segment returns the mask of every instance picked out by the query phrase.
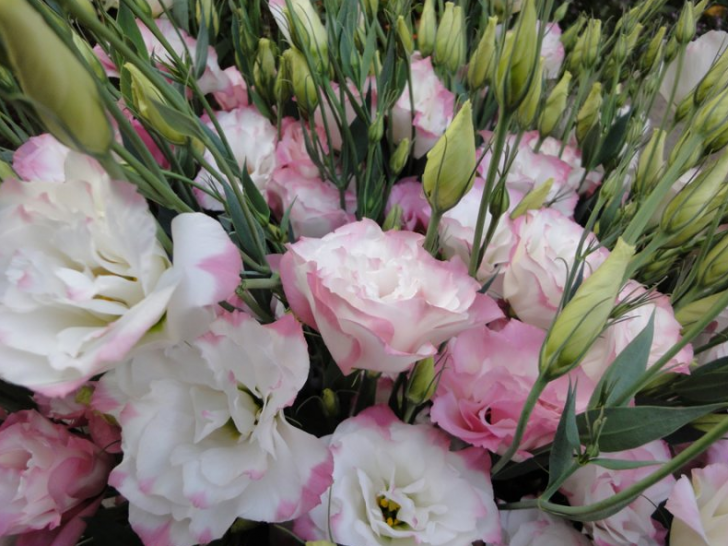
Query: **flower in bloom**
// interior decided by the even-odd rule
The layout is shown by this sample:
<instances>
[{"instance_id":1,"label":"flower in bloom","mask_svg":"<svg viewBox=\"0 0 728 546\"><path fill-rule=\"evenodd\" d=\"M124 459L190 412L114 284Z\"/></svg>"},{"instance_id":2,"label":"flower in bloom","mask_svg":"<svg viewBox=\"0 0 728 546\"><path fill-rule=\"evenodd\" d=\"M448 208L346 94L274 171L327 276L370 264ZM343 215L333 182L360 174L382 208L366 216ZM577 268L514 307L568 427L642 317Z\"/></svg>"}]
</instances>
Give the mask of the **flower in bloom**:
<instances>
[{"instance_id":1,"label":"flower in bloom","mask_svg":"<svg viewBox=\"0 0 728 546\"><path fill-rule=\"evenodd\" d=\"M711 464L705 467L692 470L691 479L684 475L677 481L666 503L666 507L674 516L670 530L670 546L718 546L724 544L728 533L728 464L722 464Z\"/></svg>"},{"instance_id":2,"label":"flower in bloom","mask_svg":"<svg viewBox=\"0 0 728 546\"><path fill-rule=\"evenodd\" d=\"M412 127L416 128L413 152L414 158L419 158L429 151L453 120L455 99L454 95L443 84L435 74L430 57L422 58L418 55L413 55L411 65L412 81L416 83L412 88L412 102L410 98L410 89L406 87L392 109L392 124L394 139L396 143L405 138L411 138Z\"/></svg>"},{"instance_id":3,"label":"flower in bloom","mask_svg":"<svg viewBox=\"0 0 728 546\"><path fill-rule=\"evenodd\" d=\"M483 327L466 331L449 341L442 363L443 368L431 411L430 418L449 433L472 445L484 448L495 453L503 453L512 443L517 423L525 402L538 376L539 353L546 333L539 328L511 319L501 330L495 330ZM516 459L523 459L531 455L527 452L552 442L568 393L569 377L565 376L549 384L537 402L529 419ZM577 401L578 410L584 410L590 392ZM572 373L571 382L576 378Z\"/></svg>"},{"instance_id":4,"label":"flower in bloom","mask_svg":"<svg viewBox=\"0 0 728 546\"><path fill-rule=\"evenodd\" d=\"M14 152L12 165L14 170L22 180L42 180L48 182L61 182L65 179L64 164L71 150L49 134L43 134L30 138Z\"/></svg>"},{"instance_id":5,"label":"flower in bloom","mask_svg":"<svg viewBox=\"0 0 728 546\"><path fill-rule=\"evenodd\" d=\"M271 176L276 164L275 156L277 135L275 127L253 107L245 107L226 112L220 112L216 114L217 120L229 144L237 164L240 169L245 165L252 181L259 190L263 191ZM202 168L195 181L210 188L224 197L224 191L222 185L206 170ZM194 192L203 207L210 210L223 210L223 204L215 198L200 190L195 187ZM205 149L204 159L211 165L219 168L210 151ZM214 132L213 123L209 120L207 124Z\"/></svg>"},{"instance_id":6,"label":"flower in bloom","mask_svg":"<svg viewBox=\"0 0 728 546\"><path fill-rule=\"evenodd\" d=\"M657 506L667 499L675 481L671 475L645 490L642 495L616 514L602 520L585 523L585 531L592 536L596 546L657 546L664 543L665 529L651 517ZM563 483L562 490L572 506L583 506L604 500L629 487L653 472L656 468L649 466L627 470L612 470L592 464L580 468ZM666 443L658 440L627 451L611 453L601 453L601 457L632 461L641 461L659 463L669 461L671 457Z\"/></svg>"},{"instance_id":7,"label":"flower in bloom","mask_svg":"<svg viewBox=\"0 0 728 546\"><path fill-rule=\"evenodd\" d=\"M458 260L439 262L422 248L423 236L412 232L384 231L372 220L363 220L342 227L320 239L304 239L290 246L281 261L280 270L284 290L291 308L303 322L319 331L334 359L346 375L356 368L395 374L403 371L416 361L435 354L440 343L465 330L503 317L493 299L477 292L481 285L468 276L465 266Z\"/></svg>"},{"instance_id":8,"label":"flower in bloom","mask_svg":"<svg viewBox=\"0 0 728 546\"><path fill-rule=\"evenodd\" d=\"M541 49L541 55L543 59L544 76L549 79L553 79L558 77L565 54L564 46L561 42L562 31L557 23L548 23L545 30Z\"/></svg>"},{"instance_id":9,"label":"flower in bloom","mask_svg":"<svg viewBox=\"0 0 728 546\"><path fill-rule=\"evenodd\" d=\"M307 379L309 368L308 353L301 326L289 315L265 327L243 312L224 314L211 324L210 331L194 341L154 353L143 354L103 377L95 397L99 408L116 415L121 425L124 459L111 475L110 482L130 502L129 517L131 525L147 546L190 546L220 538L237 518L273 522L287 521L303 514L319 503L321 495L331 483L332 458L324 442L290 424L283 414Z\"/></svg>"},{"instance_id":10,"label":"flower in bloom","mask_svg":"<svg viewBox=\"0 0 728 546\"><path fill-rule=\"evenodd\" d=\"M309 155L306 145L306 136L301 122L290 117L282 119L281 136L276 146L276 164L278 168L288 167L293 168L303 176L311 178L320 176L318 168ZM321 127L316 127L316 135L325 153L328 151L325 130ZM314 137L310 134L309 141Z\"/></svg>"},{"instance_id":11,"label":"flower in bloom","mask_svg":"<svg viewBox=\"0 0 728 546\"><path fill-rule=\"evenodd\" d=\"M573 266L578 244L584 228L554 209L543 209L530 212L514 221L514 228L518 237L518 241L504 276L504 295L520 320L544 329L548 328L555 315L562 296L567 278L567 269ZM608 252L601 249L587 255L583 271L585 278L606 259ZM586 237L585 249L596 244L596 238L592 233Z\"/></svg>"},{"instance_id":12,"label":"flower in bloom","mask_svg":"<svg viewBox=\"0 0 728 546\"><path fill-rule=\"evenodd\" d=\"M238 283L241 264L239 253L217 221L198 213L181 214L173 220L174 266L156 238L157 225L146 203L131 184L111 180L94 160L71 151L65 163L66 181L58 182L5 180L0 190L0 378L51 396L62 396L124 359L154 325L154 339L174 341L205 328L203 318L212 313L211 306L228 297Z\"/></svg>"},{"instance_id":13,"label":"flower in bloom","mask_svg":"<svg viewBox=\"0 0 728 546\"><path fill-rule=\"evenodd\" d=\"M387 215L394 205L399 205L402 210L402 222L405 229L412 231L425 232L429 223L431 212L430 206L427 201L424 192L422 184L414 177L410 177L401 180L394 184L390 192L385 212Z\"/></svg>"},{"instance_id":14,"label":"flower in bloom","mask_svg":"<svg viewBox=\"0 0 728 546\"><path fill-rule=\"evenodd\" d=\"M247 87L242 75L234 65L222 71L227 81L225 86L217 92L213 92L213 96L222 110L229 111L238 108L248 106L249 102Z\"/></svg>"},{"instance_id":15,"label":"flower in bloom","mask_svg":"<svg viewBox=\"0 0 728 546\"><path fill-rule=\"evenodd\" d=\"M92 442L70 433L65 426L53 423L34 411L26 410L10 414L0 427L0 529L0 537L27 533L33 531L52 531L65 524L64 515L82 506L90 499L99 495L106 486L106 480L112 464L111 458L97 448ZM75 544L75 539L71 539L61 544Z\"/></svg>"},{"instance_id":16,"label":"flower in bloom","mask_svg":"<svg viewBox=\"0 0 728 546\"><path fill-rule=\"evenodd\" d=\"M322 496L322 503L295 524L294 530L306 540L327 539L346 546L415 545L469 546L474 540L497 541L500 537L500 524L489 475L490 463L487 452L474 448L450 452L448 436L428 425L408 425L400 422L387 406L375 406L340 424L330 439L330 446L334 456L333 486Z\"/></svg>"},{"instance_id":17,"label":"flower in bloom","mask_svg":"<svg viewBox=\"0 0 728 546\"><path fill-rule=\"evenodd\" d=\"M579 532L567 521L537 509L527 510L504 510L500 512L504 535L498 546L590 546L591 542L586 536Z\"/></svg>"}]
</instances>

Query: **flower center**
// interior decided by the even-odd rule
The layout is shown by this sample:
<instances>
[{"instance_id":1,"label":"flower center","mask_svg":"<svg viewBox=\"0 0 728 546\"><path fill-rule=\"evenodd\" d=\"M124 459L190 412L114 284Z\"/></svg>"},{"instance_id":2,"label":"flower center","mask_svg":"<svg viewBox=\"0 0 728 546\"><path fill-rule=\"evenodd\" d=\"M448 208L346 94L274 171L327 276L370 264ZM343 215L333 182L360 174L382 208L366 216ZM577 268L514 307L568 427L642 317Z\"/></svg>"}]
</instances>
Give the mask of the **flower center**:
<instances>
[{"instance_id":1,"label":"flower center","mask_svg":"<svg viewBox=\"0 0 728 546\"><path fill-rule=\"evenodd\" d=\"M379 495L377 498L377 502L380 507L384 519L388 526L393 528L401 523L399 519L397 519L398 513L401 506L397 503L387 498L383 495Z\"/></svg>"}]
</instances>

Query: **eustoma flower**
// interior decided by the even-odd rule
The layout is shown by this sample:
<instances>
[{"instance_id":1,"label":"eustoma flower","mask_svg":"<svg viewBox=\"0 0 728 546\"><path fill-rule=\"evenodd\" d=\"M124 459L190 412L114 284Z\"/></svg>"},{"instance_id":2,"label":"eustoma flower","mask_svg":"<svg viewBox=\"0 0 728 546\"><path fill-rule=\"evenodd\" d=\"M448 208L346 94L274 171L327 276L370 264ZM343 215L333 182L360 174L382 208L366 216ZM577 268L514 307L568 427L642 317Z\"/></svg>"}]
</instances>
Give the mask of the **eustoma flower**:
<instances>
[{"instance_id":1,"label":"eustoma flower","mask_svg":"<svg viewBox=\"0 0 728 546\"><path fill-rule=\"evenodd\" d=\"M92 159L71 151L64 165L66 179L62 182L6 180L0 188L0 378L51 396L62 396L125 358L154 326L153 339L173 342L203 330L212 305L229 297L238 282L241 263L239 253L217 221L198 213L181 214L173 220L174 266L156 238L157 226L144 200L129 183L112 180Z\"/></svg>"},{"instance_id":2,"label":"eustoma flower","mask_svg":"<svg viewBox=\"0 0 728 546\"><path fill-rule=\"evenodd\" d=\"M491 542L500 540L500 523L488 472L490 465L488 453L475 447L450 453L448 437L433 427L425 425L407 425L397 420L392 411L383 406L375 406L340 424L329 441L334 457L334 480L330 490L323 495L321 505L296 522L295 530L307 540L329 539L345 546L414 545L468 546L476 540Z\"/></svg>"},{"instance_id":3,"label":"eustoma flower","mask_svg":"<svg viewBox=\"0 0 728 546\"><path fill-rule=\"evenodd\" d=\"M281 261L281 280L291 308L302 321L319 331L334 359L346 375L356 368L391 373L401 372L418 360L435 354L440 343L465 330L502 317L502 313L492 299L478 292L480 285L468 276L464 264L458 260L439 262L422 249L423 236L410 232L384 231L372 221L365 220L342 227L318 240L304 239L291 246Z\"/></svg>"},{"instance_id":4,"label":"eustoma flower","mask_svg":"<svg viewBox=\"0 0 728 546\"><path fill-rule=\"evenodd\" d=\"M274 323L263 326L245 313L224 314L210 325L210 331L195 341L139 357L105 376L95 395L97 406L117 416L122 427L123 462L113 471L110 481L130 502L130 522L147 546L187 546L220 538L238 517L257 521L280 522L298 517L319 503L321 494L331 484L331 455L323 442L288 423L282 411L291 405L309 373L309 358L301 326L289 315Z\"/></svg>"}]
</instances>

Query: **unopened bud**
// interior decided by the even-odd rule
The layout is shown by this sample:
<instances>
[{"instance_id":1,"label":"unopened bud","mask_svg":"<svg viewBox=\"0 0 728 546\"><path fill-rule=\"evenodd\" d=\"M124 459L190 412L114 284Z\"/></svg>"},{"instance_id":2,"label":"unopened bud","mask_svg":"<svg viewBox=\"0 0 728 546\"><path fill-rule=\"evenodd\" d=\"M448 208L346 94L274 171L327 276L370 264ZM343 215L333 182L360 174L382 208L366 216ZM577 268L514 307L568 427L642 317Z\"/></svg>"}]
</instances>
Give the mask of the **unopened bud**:
<instances>
[{"instance_id":1,"label":"unopened bud","mask_svg":"<svg viewBox=\"0 0 728 546\"><path fill-rule=\"evenodd\" d=\"M396 176L403 170L408 160L410 151L410 142L409 138L404 138L398 145L390 159L390 169Z\"/></svg>"},{"instance_id":2,"label":"unopened bud","mask_svg":"<svg viewBox=\"0 0 728 546\"><path fill-rule=\"evenodd\" d=\"M467 101L463 106L443 135L427 154L427 161L423 176L423 188L427 199L434 211L442 213L454 207L471 188L474 181L474 173L476 165L475 148L475 138L470 101Z\"/></svg>"},{"instance_id":3,"label":"unopened bud","mask_svg":"<svg viewBox=\"0 0 728 546\"><path fill-rule=\"evenodd\" d=\"M678 53L679 49L679 45L674 35L668 40L665 50L665 62L669 64L675 59Z\"/></svg>"},{"instance_id":4,"label":"unopened bud","mask_svg":"<svg viewBox=\"0 0 728 546\"><path fill-rule=\"evenodd\" d=\"M538 128L541 138L545 138L553 133L562 117L566 109L572 75L569 71L565 71L561 79L551 92L545 103L539 119Z\"/></svg>"},{"instance_id":5,"label":"unopened bud","mask_svg":"<svg viewBox=\"0 0 728 546\"><path fill-rule=\"evenodd\" d=\"M0 5L0 33L8 59L26 96L32 100L40 119L51 133L60 141L67 146L80 151L96 155L106 154L110 148L113 138L111 127L105 113L99 93L92 75L46 23L42 16L29 5L26 0L1 0Z\"/></svg>"},{"instance_id":6,"label":"unopened bud","mask_svg":"<svg viewBox=\"0 0 728 546\"><path fill-rule=\"evenodd\" d=\"M402 224L403 208L398 204L394 204L391 208L389 212L386 216L382 226L382 231L397 231L401 229Z\"/></svg>"},{"instance_id":7,"label":"unopened bud","mask_svg":"<svg viewBox=\"0 0 728 546\"><path fill-rule=\"evenodd\" d=\"M719 91L725 88L728 83L728 50L724 50L715 62L711 66L709 70L698 84L694 91L693 99L696 105L702 104L706 98L710 95L713 90Z\"/></svg>"},{"instance_id":8,"label":"unopened bud","mask_svg":"<svg viewBox=\"0 0 728 546\"><path fill-rule=\"evenodd\" d=\"M434 0L425 0L424 6L419 23L417 37L417 44L420 51L423 56L429 56L433 53L436 41L437 25L437 18L434 4Z\"/></svg>"},{"instance_id":9,"label":"unopened bud","mask_svg":"<svg viewBox=\"0 0 728 546\"><path fill-rule=\"evenodd\" d=\"M641 153L635 177L635 192L642 194L649 193L662 172L665 163L664 156L664 151L667 134L665 130L656 129L647 145Z\"/></svg>"},{"instance_id":10,"label":"unopened bud","mask_svg":"<svg viewBox=\"0 0 728 546\"><path fill-rule=\"evenodd\" d=\"M219 14L215 7L213 0L196 0L195 14L197 23L201 27L206 26L211 36L217 36L220 26L220 19Z\"/></svg>"},{"instance_id":11,"label":"unopened bud","mask_svg":"<svg viewBox=\"0 0 728 546\"><path fill-rule=\"evenodd\" d=\"M105 81L107 77L105 71L98 58L87 42L76 33L72 34L73 43L81 54L83 58L91 69L96 77L101 81Z\"/></svg>"},{"instance_id":12,"label":"unopened bud","mask_svg":"<svg viewBox=\"0 0 728 546\"><path fill-rule=\"evenodd\" d=\"M543 83L543 63L540 59L536 66L534 74L528 93L523 101L519 106L516 112L516 120L520 128L524 130L528 130L536 118L541 99L541 94Z\"/></svg>"},{"instance_id":13,"label":"unopened bud","mask_svg":"<svg viewBox=\"0 0 728 546\"><path fill-rule=\"evenodd\" d=\"M550 380L565 374L577 366L583 357L605 328L616 299L622 286L627 267L634 254L635 247L628 244L620 238L609 256L579 287L574 296L556 317L543 345L539 365L546 378Z\"/></svg>"},{"instance_id":14,"label":"unopened bud","mask_svg":"<svg viewBox=\"0 0 728 546\"><path fill-rule=\"evenodd\" d=\"M534 0L526 0L515 28L506 35L505 44L501 52L495 72L495 85L496 97L500 106L507 111L515 110L525 98L529 91L534 75L538 59L536 23L536 12Z\"/></svg>"},{"instance_id":15,"label":"unopened bud","mask_svg":"<svg viewBox=\"0 0 728 546\"><path fill-rule=\"evenodd\" d=\"M340 410L340 404L338 396L334 391L329 388L325 388L322 393L321 402L323 410L326 415L331 418L335 418L339 416Z\"/></svg>"},{"instance_id":16,"label":"unopened bud","mask_svg":"<svg viewBox=\"0 0 728 546\"><path fill-rule=\"evenodd\" d=\"M415 365L410 375L406 389L406 397L409 402L416 405L420 405L430 400L434 393L437 385L434 360L432 356L419 361Z\"/></svg>"},{"instance_id":17,"label":"unopened bud","mask_svg":"<svg viewBox=\"0 0 728 546\"><path fill-rule=\"evenodd\" d=\"M289 64L289 60L285 54L280 57L279 67L274 86L274 96L277 103L284 104L289 100L293 93L292 78L291 70Z\"/></svg>"},{"instance_id":18,"label":"unopened bud","mask_svg":"<svg viewBox=\"0 0 728 546\"><path fill-rule=\"evenodd\" d=\"M696 133L704 137L704 148L707 153L714 153L719 150L728 143L728 87L718 95L704 104L697 112L691 125L691 129Z\"/></svg>"},{"instance_id":19,"label":"unopened bud","mask_svg":"<svg viewBox=\"0 0 728 546\"><path fill-rule=\"evenodd\" d=\"M497 21L497 17L490 17L485 31L479 42L477 47L470 60L467 77L470 89L475 90L483 88L492 78L493 70L495 66L496 52L496 43Z\"/></svg>"},{"instance_id":20,"label":"unopened bud","mask_svg":"<svg viewBox=\"0 0 728 546\"><path fill-rule=\"evenodd\" d=\"M694 10L694 5L692 1L688 1L683 4L683 8L676 27L675 34L678 44L685 45L689 43L694 37L696 30L696 26Z\"/></svg>"},{"instance_id":21,"label":"unopened bud","mask_svg":"<svg viewBox=\"0 0 728 546\"><path fill-rule=\"evenodd\" d=\"M383 116L377 116L374 122L369 126L368 131L368 139L370 143L375 144L379 142L382 138L384 133L384 120Z\"/></svg>"},{"instance_id":22,"label":"unopened bud","mask_svg":"<svg viewBox=\"0 0 728 546\"><path fill-rule=\"evenodd\" d=\"M582 14L580 14L577 20L562 33L560 40L566 50L571 51L576 45L583 27L588 19Z\"/></svg>"},{"instance_id":23,"label":"unopened bud","mask_svg":"<svg viewBox=\"0 0 728 546\"><path fill-rule=\"evenodd\" d=\"M397 35L399 43L405 53L408 55L412 54L414 47L411 33L402 15L397 17Z\"/></svg>"},{"instance_id":24,"label":"unopened bud","mask_svg":"<svg viewBox=\"0 0 728 546\"><path fill-rule=\"evenodd\" d=\"M337 546L333 543L325 540L322 540L318 541L307 541L304 546Z\"/></svg>"},{"instance_id":25,"label":"unopened bud","mask_svg":"<svg viewBox=\"0 0 728 546\"><path fill-rule=\"evenodd\" d=\"M530 210L538 210L542 207L552 188L554 182L554 178L549 178L546 182L528 192L514 209L509 217L513 220L523 215Z\"/></svg>"},{"instance_id":26,"label":"unopened bud","mask_svg":"<svg viewBox=\"0 0 728 546\"><path fill-rule=\"evenodd\" d=\"M554 13L552 20L553 22L557 23L561 22L564 18L566 14L569 7L569 2L564 2L558 7Z\"/></svg>"},{"instance_id":27,"label":"unopened bud","mask_svg":"<svg viewBox=\"0 0 728 546\"><path fill-rule=\"evenodd\" d=\"M16 178L17 176L10 165L4 161L0 160L0 182L10 178Z\"/></svg>"},{"instance_id":28,"label":"unopened bud","mask_svg":"<svg viewBox=\"0 0 728 546\"><path fill-rule=\"evenodd\" d=\"M661 59L664 46L664 39L666 32L666 27L662 26L650 41L645 51L642 61L642 70L645 72L651 72L657 68L657 64Z\"/></svg>"},{"instance_id":29,"label":"unopened bud","mask_svg":"<svg viewBox=\"0 0 728 546\"><path fill-rule=\"evenodd\" d=\"M504 215L508 210L510 206L510 198L505 183L502 183L497 185L493 191L489 205L489 211L494 221Z\"/></svg>"},{"instance_id":30,"label":"unopened bud","mask_svg":"<svg viewBox=\"0 0 728 546\"><path fill-rule=\"evenodd\" d=\"M684 329L688 328L698 321L702 320L709 311L725 294L725 292L720 292L692 302L677 309L674 315L676 319Z\"/></svg>"},{"instance_id":31,"label":"unopened bud","mask_svg":"<svg viewBox=\"0 0 728 546\"><path fill-rule=\"evenodd\" d=\"M714 245L697 267L697 282L698 286L711 288L720 287L724 287L728 281L728 237L724 236Z\"/></svg>"},{"instance_id":32,"label":"unopened bud","mask_svg":"<svg viewBox=\"0 0 728 546\"><path fill-rule=\"evenodd\" d=\"M601 38L601 21L597 19L590 19L586 27L578 39L571 55L569 67L572 72L577 72L582 69L591 69L596 63L598 59L599 49Z\"/></svg>"},{"instance_id":33,"label":"unopened bud","mask_svg":"<svg viewBox=\"0 0 728 546\"><path fill-rule=\"evenodd\" d=\"M464 14L461 6L456 6L451 2L445 3L445 11L439 25L437 30L434 54L434 59L436 63L447 68L450 72L454 73L465 64L466 59L465 24Z\"/></svg>"},{"instance_id":34,"label":"unopened bud","mask_svg":"<svg viewBox=\"0 0 728 546\"><path fill-rule=\"evenodd\" d=\"M321 73L328 65L328 35L319 15L309 0L291 0L292 14L285 9L291 40L299 50L307 50L316 60L316 69Z\"/></svg>"},{"instance_id":35,"label":"unopened bud","mask_svg":"<svg viewBox=\"0 0 728 546\"><path fill-rule=\"evenodd\" d=\"M273 48L274 47L271 41L265 38L261 38L258 46L258 50L253 68L253 73L256 90L264 97L268 100L272 99L276 78L276 57Z\"/></svg>"},{"instance_id":36,"label":"unopened bud","mask_svg":"<svg viewBox=\"0 0 728 546\"><path fill-rule=\"evenodd\" d=\"M583 142L589 131L596 125L599 120L600 112L602 104L602 87L600 82L595 82L592 87L588 96L584 104L579 111L577 115L576 126L576 137L579 142Z\"/></svg>"},{"instance_id":37,"label":"unopened bud","mask_svg":"<svg viewBox=\"0 0 728 546\"><path fill-rule=\"evenodd\" d=\"M317 88L305 57L301 52L294 48L290 48L284 52L284 56L291 72L293 92L299 107L306 116L310 115L315 109L318 104Z\"/></svg>"}]
</instances>

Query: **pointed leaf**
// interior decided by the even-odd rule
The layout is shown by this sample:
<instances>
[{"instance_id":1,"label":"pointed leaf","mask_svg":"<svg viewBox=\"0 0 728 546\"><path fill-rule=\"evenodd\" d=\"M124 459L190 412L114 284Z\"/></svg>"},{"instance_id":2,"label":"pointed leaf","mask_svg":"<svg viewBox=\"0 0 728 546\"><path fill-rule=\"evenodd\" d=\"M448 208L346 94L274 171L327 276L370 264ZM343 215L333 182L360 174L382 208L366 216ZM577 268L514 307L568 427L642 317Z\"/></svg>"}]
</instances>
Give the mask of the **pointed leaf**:
<instances>
[{"instance_id":1,"label":"pointed leaf","mask_svg":"<svg viewBox=\"0 0 728 546\"><path fill-rule=\"evenodd\" d=\"M541 498L548 500L563 482L573 471L574 451L579 449L580 445L575 408L575 399L576 387L570 385L565 405L556 432L549 460L549 478L548 487Z\"/></svg>"}]
</instances>

